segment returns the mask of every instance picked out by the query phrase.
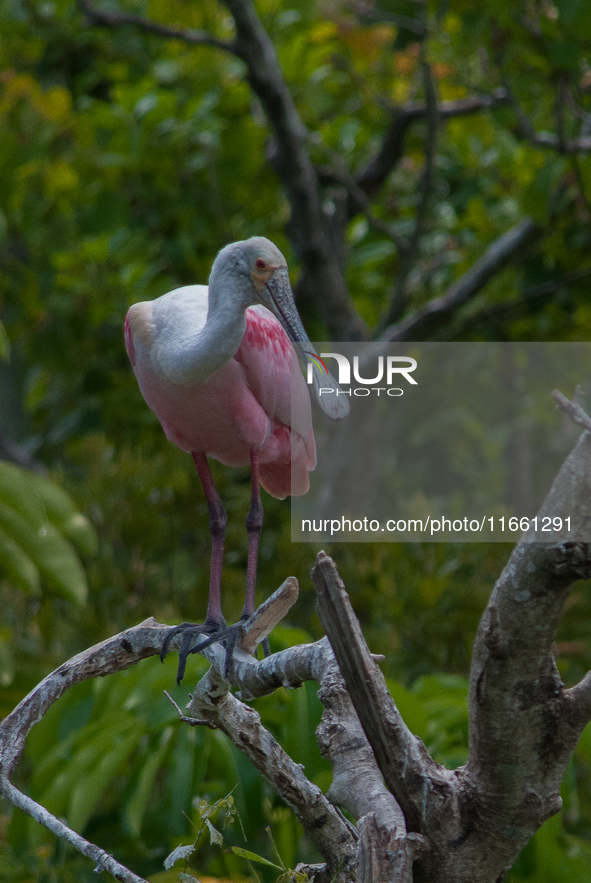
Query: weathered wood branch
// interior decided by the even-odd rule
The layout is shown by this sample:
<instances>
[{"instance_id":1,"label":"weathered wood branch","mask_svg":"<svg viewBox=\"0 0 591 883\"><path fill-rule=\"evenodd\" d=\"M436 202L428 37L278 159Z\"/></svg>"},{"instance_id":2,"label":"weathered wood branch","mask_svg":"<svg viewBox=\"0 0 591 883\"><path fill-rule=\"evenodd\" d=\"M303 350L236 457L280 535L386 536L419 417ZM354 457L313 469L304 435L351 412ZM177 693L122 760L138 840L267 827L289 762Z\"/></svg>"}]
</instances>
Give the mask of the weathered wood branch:
<instances>
[{"instance_id":1,"label":"weathered wood branch","mask_svg":"<svg viewBox=\"0 0 591 883\"><path fill-rule=\"evenodd\" d=\"M591 419L580 405L567 399L559 390L554 390L553 396L557 404L557 408L565 412L570 417L573 422L587 430L591 431Z\"/></svg>"},{"instance_id":2,"label":"weathered wood branch","mask_svg":"<svg viewBox=\"0 0 591 883\"><path fill-rule=\"evenodd\" d=\"M332 653L326 641L303 648L293 648L258 662L250 654L284 616L298 597L297 580L289 579L263 604L243 627L243 636L236 650L229 684L224 678L225 650L216 644L203 652L213 666L199 684L191 704L191 712L197 704L203 711L201 718L225 731L264 773L280 795L292 808L325 858L330 879L344 883L352 877L356 862L357 839L348 823L316 786L308 781L299 765L295 764L261 724L258 713L230 694L231 684L240 688L244 696L266 695L281 685L297 687L306 679L319 679L336 667ZM130 883L141 883L141 879L95 845L86 840L38 804L16 789L10 779L21 755L28 733L47 711L70 687L87 679L120 671L150 656L158 655L169 628L150 619L77 655L46 677L0 725L0 793L13 803L95 862L98 868L109 871L115 878ZM390 799L375 770L373 794L383 802ZM179 635L170 644L178 647Z\"/></svg>"},{"instance_id":3,"label":"weathered wood branch","mask_svg":"<svg viewBox=\"0 0 591 883\"><path fill-rule=\"evenodd\" d=\"M541 542L543 535L532 530L518 544L491 597L477 635L472 662L470 696L470 752L468 765L453 772L441 771L426 754L425 758L415 789L426 796L422 803L413 798L413 781L404 764L414 740L398 719L364 642L332 560L321 554L314 572L321 616L369 742L388 784L403 809L408 827L420 827L427 839L414 864L413 883L492 883L503 879L519 852L543 822L561 808L559 789L569 757L591 715L591 673L569 691L563 687L551 654L562 606L575 581L591 577L591 433L585 432L563 465L538 515L538 528L543 517L571 517L570 528L554 545ZM562 407L585 427L589 419L580 408L558 397ZM382 736L393 714L394 723L390 739Z\"/></svg>"},{"instance_id":4,"label":"weathered wood branch","mask_svg":"<svg viewBox=\"0 0 591 883\"><path fill-rule=\"evenodd\" d=\"M449 773L430 758L422 742L409 731L391 697L384 678L368 648L333 560L320 552L313 573L313 579L318 598L318 612L332 646L351 698L385 781L404 813L409 831L424 832L425 803L431 799L436 787L438 803L448 790Z\"/></svg>"}]
</instances>

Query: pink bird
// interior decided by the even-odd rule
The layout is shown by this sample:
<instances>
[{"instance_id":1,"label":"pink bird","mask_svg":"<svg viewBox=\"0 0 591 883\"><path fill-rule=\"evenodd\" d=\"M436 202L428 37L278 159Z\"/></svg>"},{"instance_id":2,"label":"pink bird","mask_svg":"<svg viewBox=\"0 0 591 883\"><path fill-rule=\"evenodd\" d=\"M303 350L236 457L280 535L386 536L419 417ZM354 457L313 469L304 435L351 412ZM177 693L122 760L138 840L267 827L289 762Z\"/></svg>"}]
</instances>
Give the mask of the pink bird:
<instances>
[{"instance_id":1,"label":"pink bird","mask_svg":"<svg viewBox=\"0 0 591 883\"><path fill-rule=\"evenodd\" d=\"M183 631L177 682L184 676L187 655L199 651L215 641L226 640L227 670L239 632L237 626L226 628L221 606L222 564L227 517L207 462L208 455L229 466L252 466L252 504L246 520L248 553L245 602L241 622L254 613L257 558L263 515L259 483L275 498L305 494L309 487L308 472L316 466L316 454L308 390L290 341L296 344L303 359L315 354L295 306L284 256L272 242L260 236L229 245L220 251L210 272L209 287L199 285L180 287L151 302L136 303L129 309L125 324L125 343L143 396L160 421L169 440L193 457L206 496L213 544L207 613L204 624L183 623L170 630L162 649L162 659L172 636ZM349 412L348 400L332 377L313 365L314 390L320 406L332 419L340 419ZM320 395L320 388L333 390L333 394Z\"/></svg>"}]
</instances>

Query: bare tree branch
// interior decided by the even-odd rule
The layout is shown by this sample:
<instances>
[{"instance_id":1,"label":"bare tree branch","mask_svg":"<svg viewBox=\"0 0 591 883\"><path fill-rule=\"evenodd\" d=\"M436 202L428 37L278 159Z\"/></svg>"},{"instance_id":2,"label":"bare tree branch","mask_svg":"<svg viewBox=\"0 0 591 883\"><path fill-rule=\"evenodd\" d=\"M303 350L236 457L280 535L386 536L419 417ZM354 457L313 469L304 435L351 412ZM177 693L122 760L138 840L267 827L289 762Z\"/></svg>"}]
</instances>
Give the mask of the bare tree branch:
<instances>
[{"instance_id":1,"label":"bare tree branch","mask_svg":"<svg viewBox=\"0 0 591 883\"><path fill-rule=\"evenodd\" d=\"M591 276L591 267L587 267L580 270L565 274L557 279L548 281L528 288L521 292L518 299L505 303L497 304L475 312L463 321L453 324L453 333L455 337L466 332L480 323L489 323L496 320L507 320L520 313L528 303L544 297L548 297L567 287Z\"/></svg>"},{"instance_id":2,"label":"bare tree branch","mask_svg":"<svg viewBox=\"0 0 591 883\"><path fill-rule=\"evenodd\" d=\"M419 201L414 222L414 228L407 248L399 255L399 264L391 303L382 324L382 328L395 322L405 311L409 301L408 280L421 251L421 240L425 231L429 209L432 200L438 123L436 88L431 68L424 56L424 50L421 46L422 54L421 69L426 102L426 119L427 123L424 152L425 156L424 166L419 185Z\"/></svg>"},{"instance_id":3,"label":"bare tree branch","mask_svg":"<svg viewBox=\"0 0 591 883\"><path fill-rule=\"evenodd\" d=\"M540 824L561 807L559 788L568 758L586 722L573 714L575 694L565 691L551 653L561 609L574 581L591 576L591 543L569 541L568 534L591 537L587 513L591 491L591 435L585 432L561 469L537 517L537 523L518 544L496 586L481 621L474 648L470 684L470 754L465 776L475 794L488 794L499 817L514 825L515 838L525 844ZM555 545L540 543L543 517L567 517L571 517L570 530L562 530L563 539ZM466 818L466 836L477 837ZM507 850L507 867L514 859L514 852Z\"/></svg>"},{"instance_id":4,"label":"bare tree branch","mask_svg":"<svg viewBox=\"0 0 591 883\"><path fill-rule=\"evenodd\" d=\"M525 218L489 246L484 255L456 282L442 295L434 299L408 317L386 329L380 339L386 341L423 340L436 333L454 314L457 310L472 298L497 274L506 266L509 262L538 232L538 227L531 218Z\"/></svg>"},{"instance_id":5,"label":"bare tree branch","mask_svg":"<svg viewBox=\"0 0 591 883\"><path fill-rule=\"evenodd\" d=\"M371 201L376 197L388 176L402 158L407 130L412 123L425 117L428 111L426 103L408 103L403 108L395 108L380 149L376 155L354 175L357 184ZM504 89L498 89L491 95L476 96L452 101L442 101L437 104L437 115L440 120L476 113L507 102L507 95ZM349 205L349 215L353 217L359 210L352 196Z\"/></svg>"},{"instance_id":6,"label":"bare tree branch","mask_svg":"<svg viewBox=\"0 0 591 883\"><path fill-rule=\"evenodd\" d=\"M449 772L433 761L422 744L406 727L364 640L333 562L321 552L314 570L320 613L335 653L326 639L280 652L259 662L249 653L297 600L297 582L289 577L245 625L226 681L224 648L214 644L202 652L212 665L193 693L187 722L219 727L246 754L296 814L326 860L326 867L309 869L319 883L412 883L412 879L442 883L491 883L501 880L521 849L545 819L560 809L559 787L568 759L591 714L591 676L570 690L564 690L551 653L562 606L574 581L591 576L591 530L588 515L591 492L591 433L585 432L561 469L534 524L515 549L491 596L476 638L470 680L470 752L468 766ZM143 882L17 790L9 778L20 756L27 733L67 688L85 679L123 669L159 651L168 628L149 620L76 656L52 673L0 724L0 793L125 883ZM325 710L318 735L321 749L333 767L334 781L325 797L263 727L258 714L230 692L231 685L239 686L241 699L270 693L279 685L298 686L307 679L318 680ZM565 525L554 546L540 542L542 518L562 517ZM356 832L330 800L349 808L359 818ZM561 405L587 427L589 418L558 395ZM590 539L574 542L572 536Z\"/></svg>"},{"instance_id":7,"label":"bare tree branch","mask_svg":"<svg viewBox=\"0 0 591 883\"><path fill-rule=\"evenodd\" d=\"M567 413L574 423L581 426L585 429L591 431L591 419L580 405L567 399L559 390L554 390L553 395L559 409Z\"/></svg>"},{"instance_id":8,"label":"bare tree branch","mask_svg":"<svg viewBox=\"0 0 591 883\"><path fill-rule=\"evenodd\" d=\"M337 183L346 189L347 195L353 199L357 206L357 211L361 212L366 218L370 227L395 242L398 248L402 251L408 248L408 244L396 231L394 227L379 218L373 213L371 202L354 178L350 172L345 161L337 152L330 149L322 140L321 136L314 133L311 137L312 143L319 147L331 162L331 166L316 166L320 181L324 183Z\"/></svg>"},{"instance_id":9,"label":"bare tree branch","mask_svg":"<svg viewBox=\"0 0 591 883\"><path fill-rule=\"evenodd\" d=\"M249 82L262 104L274 134L273 165L287 193L292 209L289 231L302 264L302 274L295 294L302 294L317 305L321 316L336 339L365 339L368 332L349 295L337 257L327 235L317 176L308 151L308 133L298 113L286 83L272 42L264 29L251 0L223 0L235 20L238 49L247 66Z\"/></svg>"},{"instance_id":10,"label":"bare tree branch","mask_svg":"<svg viewBox=\"0 0 591 883\"><path fill-rule=\"evenodd\" d=\"M354 866L356 849L348 825L317 787L307 780L301 768L295 764L261 725L259 715L230 694L230 684L224 679L225 649L215 644L203 652L214 666L198 686L189 709L200 705L205 711L202 718L224 730L267 776L282 797L292 808L326 859L332 874L343 883ZM93 647L63 664L40 683L0 725L0 793L113 875L126 883L140 883L141 879L116 862L103 851L74 832L47 811L18 791L9 780L18 761L31 728L70 687L87 679L123 670L149 656L158 655L169 628L150 619ZM231 679L248 696L269 694L280 684L299 686L304 679L319 677L336 663L326 641L309 647L304 653L285 651L258 663L246 650L264 638L284 615L297 598L297 582L290 577L256 612L243 627L242 640L236 650ZM385 790L374 772L376 794ZM178 647L180 635L170 642Z\"/></svg>"},{"instance_id":11,"label":"bare tree branch","mask_svg":"<svg viewBox=\"0 0 591 883\"><path fill-rule=\"evenodd\" d=\"M292 809L325 859L329 872L337 875L338 881L345 881L355 865L355 850L346 824L319 789L306 778L300 765L296 764L267 730L262 726L258 712L242 703L230 693L230 685L225 681L215 666L199 682L188 707L190 714L206 719L224 732L249 759ZM221 658L226 657L223 648L216 648L221 650Z\"/></svg>"},{"instance_id":12,"label":"bare tree branch","mask_svg":"<svg viewBox=\"0 0 591 883\"><path fill-rule=\"evenodd\" d=\"M194 45L206 45L221 49L236 55L240 54L235 44L220 40L202 31L195 29L183 29L175 28L129 13L117 11L108 11L97 8L88 0L78 0L90 25L114 29L126 25L130 25L144 32L170 39L176 39Z\"/></svg>"},{"instance_id":13,"label":"bare tree branch","mask_svg":"<svg viewBox=\"0 0 591 883\"><path fill-rule=\"evenodd\" d=\"M143 879L119 863L114 858L99 847L82 837L29 797L18 790L4 775L0 769L0 793L14 805L29 815L38 822L93 861L97 874L105 870L122 883L148 883Z\"/></svg>"}]
</instances>

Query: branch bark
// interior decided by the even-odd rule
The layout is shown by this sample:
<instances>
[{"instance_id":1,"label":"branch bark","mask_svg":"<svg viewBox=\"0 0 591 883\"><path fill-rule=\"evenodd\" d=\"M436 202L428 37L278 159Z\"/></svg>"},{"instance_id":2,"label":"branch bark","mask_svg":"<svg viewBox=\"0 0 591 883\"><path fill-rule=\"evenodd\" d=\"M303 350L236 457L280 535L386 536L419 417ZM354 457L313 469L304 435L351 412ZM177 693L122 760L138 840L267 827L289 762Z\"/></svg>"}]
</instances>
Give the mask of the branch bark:
<instances>
[{"instance_id":1,"label":"branch bark","mask_svg":"<svg viewBox=\"0 0 591 883\"><path fill-rule=\"evenodd\" d=\"M395 108L380 148L374 157L354 175L356 184L371 201L377 196L386 179L403 156L406 134L411 124L426 117L429 109L425 103L413 102L399 108ZM490 95L477 96L451 101L440 101L437 106L437 115L440 120L474 114L507 102L507 92L503 89L498 89ZM354 193L349 200L349 212L350 218L361 209L356 205Z\"/></svg>"},{"instance_id":2,"label":"branch bark","mask_svg":"<svg viewBox=\"0 0 591 883\"><path fill-rule=\"evenodd\" d=\"M353 703L386 783L396 798L404 814L409 831L425 832L425 805L433 798L436 784L437 792L436 800L442 808L442 795L449 799L449 773L429 757L421 741L409 731L391 697L384 679L367 646L334 562L320 552L312 575L318 598L318 612L332 646Z\"/></svg>"},{"instance_id":3,"label":"branch bark","mask_svg":"<svg viewBox=\"0 0 591 883\"><path fill-rule=\"evenodd\" d=\"M127 25L131 26L143 32L170 39L176 39L189 44L211 46L238 55L237 46L233 43L220 40L205 32L195 29L174 28L131 13L116 11L108 11L100 9L87 0L79 0L80 5L83 10L90 25L114 29Z\"/></svg>"},{"instance_id":4,"label":"branch bark","mask_svg":"<svg viewBox=\"0 0 591 883\"><path fill-rule=\"evenodd\" d=\"M525 218L496 240L470 269L442 295L432 300L413 314L386 329L380 339L387 341L403 341L428 339L438 332L455 314L458 309L467 303L527 245L538 233L538 227L531 218Z\"/></svg>"}]
</instances>

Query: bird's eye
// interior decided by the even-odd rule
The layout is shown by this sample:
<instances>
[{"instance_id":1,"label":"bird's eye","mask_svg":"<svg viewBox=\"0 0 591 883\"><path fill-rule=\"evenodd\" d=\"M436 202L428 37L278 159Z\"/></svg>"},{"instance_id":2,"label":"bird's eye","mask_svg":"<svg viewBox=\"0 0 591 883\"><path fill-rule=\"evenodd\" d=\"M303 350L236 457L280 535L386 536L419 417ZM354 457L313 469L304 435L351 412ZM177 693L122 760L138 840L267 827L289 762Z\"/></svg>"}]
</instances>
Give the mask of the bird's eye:
<instances>
[{"instance_id":1,"label":"bird's eye","mask_svg":"<svg viewBox=\"0 0 591 883\"><path fill-rule=\"evenodd\" d=\"M265 260L261 258L260 258L256 260L255 264L258 269L266 269L267 264Z\"/></svg>"}]
</instances>

